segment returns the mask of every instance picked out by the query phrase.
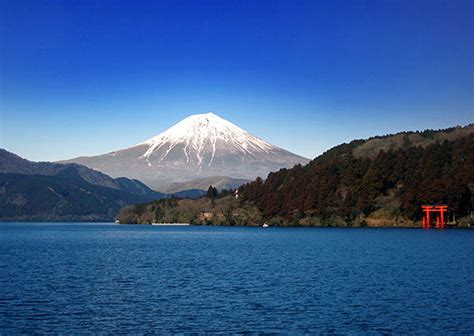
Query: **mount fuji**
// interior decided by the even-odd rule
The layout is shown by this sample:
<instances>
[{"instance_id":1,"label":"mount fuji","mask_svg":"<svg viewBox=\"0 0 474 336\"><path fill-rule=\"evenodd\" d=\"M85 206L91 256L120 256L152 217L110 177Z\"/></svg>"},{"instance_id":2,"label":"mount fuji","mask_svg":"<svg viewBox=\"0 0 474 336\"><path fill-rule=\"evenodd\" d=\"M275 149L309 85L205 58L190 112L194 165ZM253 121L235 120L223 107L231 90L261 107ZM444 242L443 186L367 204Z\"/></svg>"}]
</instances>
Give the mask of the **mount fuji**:
<instances>
[{"instance_id":1,"label":"mount fuji","mask_svg":"<svg viewBox=\"0 0 474 336\"><path fill-rule=\"evenodd\" d=\"M289 168L299 163L306 164L309 160L273 145L249 133L230 122L212 113L192 115L182 120L162 133L132 147L97 156L73 158L62 163L78 163L97 170L114 177L127 177L140 180L154 189L170 183L187 181L198 178L203 178L215 176L227 176L232 178L249 180L254 179L258 176L265 178L269 172L284 168Z\"/></svg>"}]
</instances>

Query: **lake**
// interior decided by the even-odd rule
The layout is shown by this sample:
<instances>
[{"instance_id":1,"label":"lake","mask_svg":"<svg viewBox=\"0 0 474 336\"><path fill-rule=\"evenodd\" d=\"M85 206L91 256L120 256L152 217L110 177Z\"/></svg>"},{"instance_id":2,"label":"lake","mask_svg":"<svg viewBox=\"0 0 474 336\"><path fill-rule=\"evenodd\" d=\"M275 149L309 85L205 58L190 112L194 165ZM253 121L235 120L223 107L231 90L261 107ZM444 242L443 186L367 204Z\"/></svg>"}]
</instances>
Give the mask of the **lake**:
<instances>
[{"instance_id":1,"label":"lake","mask_svg":"<svg viewBox=\"0 0 474 336\"><path fill-rule=\"evenodd\" d=\"M186 333L191 332L214 333L325 333L378 334L382 333L457 334L473 334L474 327L474 230L454 230L306 228L168 227L80 223L0 223L0 334L39 333Z\"/></svg>"}]
</instances>

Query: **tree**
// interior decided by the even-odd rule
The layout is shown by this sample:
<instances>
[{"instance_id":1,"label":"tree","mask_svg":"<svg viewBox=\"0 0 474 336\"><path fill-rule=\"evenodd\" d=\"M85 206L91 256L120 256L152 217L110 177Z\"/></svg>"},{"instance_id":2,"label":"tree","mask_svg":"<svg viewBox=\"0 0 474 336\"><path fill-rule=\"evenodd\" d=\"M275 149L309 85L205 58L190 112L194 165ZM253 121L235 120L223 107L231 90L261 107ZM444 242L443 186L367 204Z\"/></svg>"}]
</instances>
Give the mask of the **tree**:
<instances>
[{"instance_id":1,"label":"tree","mask_svg":"<svg viewBox=\"0 0 474 336\"><path fill-rule=\"evenodd\" d=\"M154 215L155 221L162 221L163 218L165 214L162 208L158 205L155 210L155 217Z\"/></svg>"},{"instance_id":2,"label":"tree","mask_svg":"<svg viewBox=\"0 0 474 336\"><path fill-rule=\"evenodd\" d=\"M210 185L207 191L206 196L212 199L214 199L218 194L218 192L216 188L211 185Z\"/></svg>"},{"instance_id":3,"label":"tree","mask_svg":"<svg viewBox=\"0 0 474 336\"><path fill-rule=\"evenodd\" d=\"M299 209L295 209L297 210L294 210L292 215L291 222L290 220L291 225L296 226L300 225L300 221L304 216L302 212Z\"/></svg>"}]
</instances>

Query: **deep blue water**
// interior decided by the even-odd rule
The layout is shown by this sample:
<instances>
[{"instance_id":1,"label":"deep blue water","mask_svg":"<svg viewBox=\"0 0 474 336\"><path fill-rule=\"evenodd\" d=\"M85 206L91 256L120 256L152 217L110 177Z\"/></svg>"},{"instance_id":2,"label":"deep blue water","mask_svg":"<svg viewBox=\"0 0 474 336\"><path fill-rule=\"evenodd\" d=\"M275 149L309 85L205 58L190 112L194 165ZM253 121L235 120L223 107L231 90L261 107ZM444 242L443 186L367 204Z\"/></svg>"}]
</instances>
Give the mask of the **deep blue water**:
<instances>
[{"instance_id":1,"label":"deep blue water","mask_svg":"<svg viewBox=\"0 0 474 336\"><path fill-rule=\"evenodd\" d=\"M382 333L469 334L474 333L474 231L461 230L427 231L412 229L344 229L195 227L163 227L104 224L32 224L2 223L0 229L0 334L37 333L184 333L188 332L227 333L337 333L378 334Z\"/></svg>"}]
</instances>

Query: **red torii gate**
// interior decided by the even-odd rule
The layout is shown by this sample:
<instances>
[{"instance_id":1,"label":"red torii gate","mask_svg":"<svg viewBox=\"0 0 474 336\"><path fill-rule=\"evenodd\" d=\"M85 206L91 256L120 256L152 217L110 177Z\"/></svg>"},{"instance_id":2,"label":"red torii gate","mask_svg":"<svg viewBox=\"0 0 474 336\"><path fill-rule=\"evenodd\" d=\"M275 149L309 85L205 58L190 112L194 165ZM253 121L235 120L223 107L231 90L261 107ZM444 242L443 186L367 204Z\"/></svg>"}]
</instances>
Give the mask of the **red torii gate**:
<instances>
[{"instance_id":1,"label":"red torii gate","mask_svg":"<svg viewBox=\"0 0 474 336\"><path fill-rule=\"evenodd\" d=\"M422 205L423 212L424 212L422 221L422 225L424 229L427 229L431 227L431 213L437 213L436 222L436 227L439 229L444 229L445 219L445 214L448 210L448 206L446 205Z\"/></svg>"}]
</instances>

